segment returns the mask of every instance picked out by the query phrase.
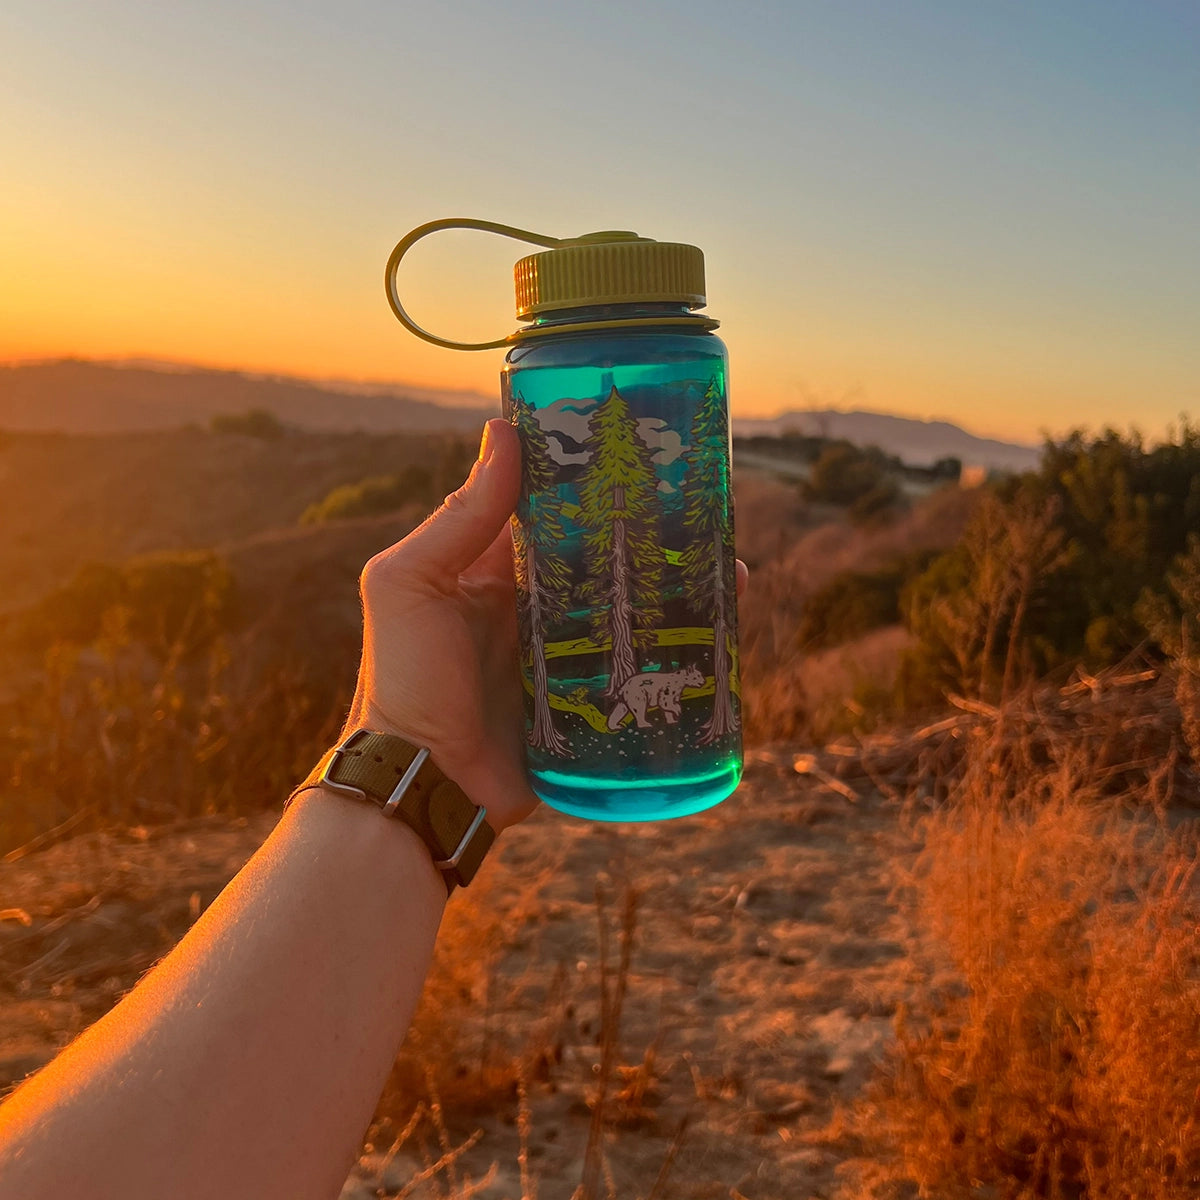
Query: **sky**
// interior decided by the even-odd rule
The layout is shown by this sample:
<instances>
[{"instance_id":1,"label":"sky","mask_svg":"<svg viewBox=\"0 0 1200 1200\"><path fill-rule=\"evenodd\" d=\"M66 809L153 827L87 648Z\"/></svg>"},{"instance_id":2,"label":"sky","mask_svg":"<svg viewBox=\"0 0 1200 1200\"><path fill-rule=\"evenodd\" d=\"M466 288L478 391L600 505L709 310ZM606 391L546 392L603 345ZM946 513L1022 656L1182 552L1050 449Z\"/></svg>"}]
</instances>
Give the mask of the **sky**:
<instances>
[{"instance_id":1,"label":"sky","mask_svg":"<svg viewBox=\"0 0 1200 1200\"><path fill-rule=\"evenodd\" d=\"M503 352L455 353L419 343L392 318L381 279L389 249L412 227L443 216L474 216L565 237L610 228L699 245L706 254L709 309L730 349L733 411L742 417L810 407L857 408L950 419L975 431L1024 441L1077 426L1137 426L1153 436L1183 413L1200 414L1200 7L1192 0L1002 2L663 0L455 2L268 0L4 0L0 7L0 361L53 357L149 358L280 373L449 387L495 395ZM401 269L402 293L415 319L447 337L481 341L513 330L511 263L532 248L478 233L450 233L421 242Z\"/></svg>"}]
</instances>

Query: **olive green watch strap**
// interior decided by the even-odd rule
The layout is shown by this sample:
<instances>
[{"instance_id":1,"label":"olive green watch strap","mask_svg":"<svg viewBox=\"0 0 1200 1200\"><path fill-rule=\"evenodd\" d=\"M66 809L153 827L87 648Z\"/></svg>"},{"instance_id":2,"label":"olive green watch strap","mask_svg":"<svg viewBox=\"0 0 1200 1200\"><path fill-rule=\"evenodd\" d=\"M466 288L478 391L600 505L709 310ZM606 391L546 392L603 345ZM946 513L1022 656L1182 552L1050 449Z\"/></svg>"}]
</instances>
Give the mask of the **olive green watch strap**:
<instances>
[{"instance_id":1,"label":"olive green watch strap","mask_svg":"<svg viewBox=\"0 0 1200 1200\"><path fill-rule=\"evenodd\" d=\"M447 777L429 757L429 752L395 735L358 729L331 751L298 791L305 787L322 786L376 803L387 815L399 818L415 830L428 847L450 890L470 883L495 839L495 833L485 819L486 809L475 806L458 785Z\"/></svg>"}]
</instances>

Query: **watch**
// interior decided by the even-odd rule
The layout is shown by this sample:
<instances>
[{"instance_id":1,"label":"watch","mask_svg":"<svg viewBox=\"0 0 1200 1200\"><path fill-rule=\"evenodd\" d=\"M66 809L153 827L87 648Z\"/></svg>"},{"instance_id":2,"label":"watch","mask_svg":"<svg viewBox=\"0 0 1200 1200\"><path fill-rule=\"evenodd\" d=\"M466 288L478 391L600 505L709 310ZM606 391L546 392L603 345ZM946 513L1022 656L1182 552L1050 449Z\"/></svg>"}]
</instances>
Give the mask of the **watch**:
<instances>
[{"instance_id":1,"label":"watch","mask_svg":"<svg viewBox=\"0 0 1200 1200\"><path fill-rule=\"evenodd\" d=\"M468 886L495 839L495 832L486 821L486 808L475 806L463 791L432 762L427 748L416 746L395 735L362 729L353 732L331 751L293 796L308 788L323 787L378 804L385 816L398 818L413 828L427 846L451 893L456 885Z\"/></svg>"}]
</instances>

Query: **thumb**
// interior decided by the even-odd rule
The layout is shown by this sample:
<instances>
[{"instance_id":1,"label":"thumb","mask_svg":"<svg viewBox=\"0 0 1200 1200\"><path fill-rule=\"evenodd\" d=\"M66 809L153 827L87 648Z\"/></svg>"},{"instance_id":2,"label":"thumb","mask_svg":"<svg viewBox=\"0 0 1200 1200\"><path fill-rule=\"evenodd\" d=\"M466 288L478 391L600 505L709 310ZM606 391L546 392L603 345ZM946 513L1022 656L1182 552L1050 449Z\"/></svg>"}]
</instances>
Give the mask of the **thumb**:
<instances>
[{"instance_id":1,"label":"thumb","mask_svg":"<svg viewBox=\"0 0 1200 1200\"><path fill-rule=\"evenodd\" d=\"M469 568L493 543L513 513L518 499L521 466L520 447L515 429L505 420L496 417L485 424L478 458L464 484L444 500L442 504L422 525L399 544L394 553L395 565L435 583L454 579Z\"/></svg>"}]
</instances>

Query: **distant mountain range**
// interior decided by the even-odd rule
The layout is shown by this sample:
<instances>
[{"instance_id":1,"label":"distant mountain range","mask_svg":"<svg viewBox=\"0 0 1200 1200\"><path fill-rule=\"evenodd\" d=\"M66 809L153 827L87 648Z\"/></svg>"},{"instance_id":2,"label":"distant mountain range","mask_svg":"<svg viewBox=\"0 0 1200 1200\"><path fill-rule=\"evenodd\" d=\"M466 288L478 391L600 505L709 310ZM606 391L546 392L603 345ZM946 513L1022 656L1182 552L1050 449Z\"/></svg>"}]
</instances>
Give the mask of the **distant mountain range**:
<instances>
[{"instance_id":1,"label":"distant mountain range","mask_svg":"<svg viewBox=\"0 0 1200 1200\"><path fill-rule=\"evenodd\" d=\"M943 458L957 457L966 465L978 465L997 470L1022 471L1037 467L1041 454L1041 448L978 437L949 422L921 420L866 411L805 410L785 413L773 418L733 418L734 436L777 436L789 430L809 435L843 439L859 445L874 445L914 466L928 466Z\"/></svg>"},{"instance_id":2,"label":"distant mountain range","mask_svg":"<svg viewBox=\"0 0 1200 1200\"><path fill-rule=\"evenodd\" d=\"M263 408L287 424L314 431L415 432L452 431L474 434L485 419L498 413L498 401L476 393L392 385L361 385L159 364L119 364L70 359L0 367L0 430L82 433L108 433L170 429L190 424L206 425L213 416ZM804 410L769 418L734 418L735 436L774 435L790 430L876 445L912 465L927 465L949 456L994 469L1025 470L1037 465L1039 448L977 437L946 421L929 422L879 413Z\"/></svg>"},{"instance_id":3,"label":"distant mountain range","mask_svg":"<svg viewBox=\"0 0 1200 1200\"><path fill-rule=\"evenodd\" d=\"M156 365L123 365L77 360L0 366L0 430L105 433L159 430L194 424L206 425L213 416L259 409L269 411L286 424L312 430L383 432L410 431L456 431L478 433L483 420L498 414L498 404L474 393L316 381L199 368Z\"/></svg>"}]
</instances>

